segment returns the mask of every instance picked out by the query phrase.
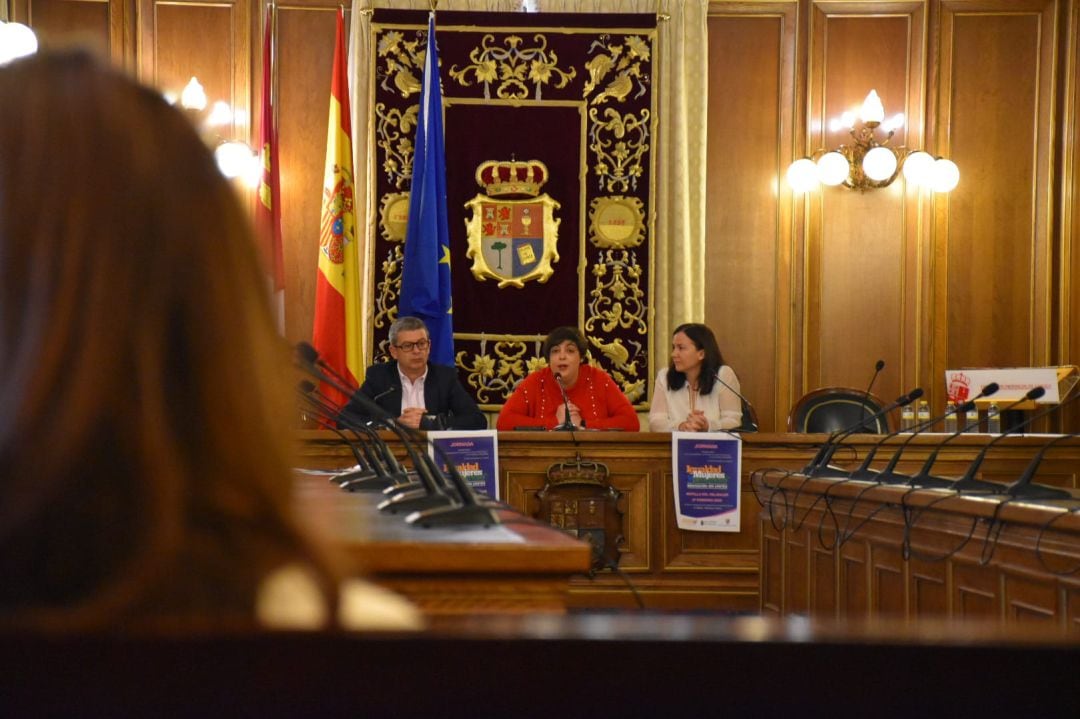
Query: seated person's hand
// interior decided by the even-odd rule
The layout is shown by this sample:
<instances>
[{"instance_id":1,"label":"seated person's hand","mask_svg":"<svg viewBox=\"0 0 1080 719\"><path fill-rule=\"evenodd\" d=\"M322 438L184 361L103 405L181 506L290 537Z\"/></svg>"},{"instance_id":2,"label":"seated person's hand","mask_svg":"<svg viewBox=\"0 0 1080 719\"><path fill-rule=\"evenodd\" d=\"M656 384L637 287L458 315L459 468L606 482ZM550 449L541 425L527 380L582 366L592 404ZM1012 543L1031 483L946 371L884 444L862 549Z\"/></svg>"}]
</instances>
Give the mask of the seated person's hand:
<instances>
[{"instance_id":1,"label":"seated person's hand","mask_svg":"<svg viewBox=\"0 0 1080 719\"><path fill-rule=\"evenodd\" d=\"M581 427L581 417L580 410L574 403L569 403L571 422L576 427ZM560 425L565 423L566 411L566 405L559 405L556 410L556 418Z\"/></svg>"},{"instance_id":2,"label":"seated person's hand","mask_svg":"<svg viewBox=\"0 0 1080 719\"><path fill-rule=\"evenodd\" d=\"M708 431L709 427L709 423L708 419L701 410L695 410L690 413L686 420L679 425L678 429L681 431L699 432Z\"/></svg>"},{"instance_id":3,"label":"seated person's hand","mask_svg":"<svg viewBox=\"0 0 1080 719\"><path fill-rule=\"evenodd\" d=\"M419 429L421 422L426 411L426 408L414 408L416 407L403 410L401 415L397 421L404 426L414 429Z\"/></svg>"}]
</instances>

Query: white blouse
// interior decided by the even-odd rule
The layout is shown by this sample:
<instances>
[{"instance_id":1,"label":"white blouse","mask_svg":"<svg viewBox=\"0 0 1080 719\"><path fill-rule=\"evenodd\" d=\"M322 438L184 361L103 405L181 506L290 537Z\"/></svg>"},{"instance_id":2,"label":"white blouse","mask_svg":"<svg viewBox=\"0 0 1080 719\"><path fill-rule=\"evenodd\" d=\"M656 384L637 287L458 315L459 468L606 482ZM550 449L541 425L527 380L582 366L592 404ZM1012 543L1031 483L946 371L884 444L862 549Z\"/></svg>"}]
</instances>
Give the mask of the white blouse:
<instances>
[{"instance_id":1,"label":"white blouse","mask_svg":"<svg viewBox=\"0 0 1080 719\"><path fill-rule=\"evenodd\" d=\"M658 371L649 414L649 426L651 431L659 432L676 431L678 427L690 415L690 391L688 382L680 390L670 390L667 385L668 367ZM709 421L709 431L737 428L742 423L742 403L738 396L719 382L715 382L712 391L707 395L695 395L694 408L703 412ZM741 393L739 381L733 370L725 364L718 373L719 379Z\"/></svg>"}]
</instances>

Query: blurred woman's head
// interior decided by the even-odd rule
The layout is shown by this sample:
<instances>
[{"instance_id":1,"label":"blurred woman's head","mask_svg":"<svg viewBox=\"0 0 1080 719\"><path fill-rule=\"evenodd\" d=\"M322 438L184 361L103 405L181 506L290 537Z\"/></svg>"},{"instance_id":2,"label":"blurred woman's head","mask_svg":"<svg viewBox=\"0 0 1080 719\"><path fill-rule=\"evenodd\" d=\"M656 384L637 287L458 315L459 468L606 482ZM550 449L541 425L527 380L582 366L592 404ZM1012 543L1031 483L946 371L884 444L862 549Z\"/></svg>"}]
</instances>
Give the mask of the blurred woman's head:
<instances>
[{"instance_id":1,"label":"blurred woman's head","mask_svg":"<svg viewBox=\"0 0 1080 719\"><path fill-rule=\"evenodd\" d=\"M243 612L259 574L293 554L305 541L286 511L289 457L285 418L288 407L282 342L275 335L246 215L190 123L158 95L81 53L41 54L0 68L0 407L0 574L0 608L64 608L91 623L112 612L223 609Z\"/></svg>"}]
</instances>

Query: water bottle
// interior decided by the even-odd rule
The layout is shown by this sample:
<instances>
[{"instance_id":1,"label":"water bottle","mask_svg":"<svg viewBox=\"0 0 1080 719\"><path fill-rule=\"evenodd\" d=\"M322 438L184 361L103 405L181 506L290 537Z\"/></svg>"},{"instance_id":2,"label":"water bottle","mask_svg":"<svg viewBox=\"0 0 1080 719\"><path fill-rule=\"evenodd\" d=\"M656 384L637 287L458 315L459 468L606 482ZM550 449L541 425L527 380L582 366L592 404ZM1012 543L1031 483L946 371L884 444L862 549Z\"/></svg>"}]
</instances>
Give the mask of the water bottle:
<instances>
[{"instance_id":1,"label":"water bottle","mask_svg":"<svg viewBox=\"0 0 1080 719\"><path fill-rule=\"evenodd\" d=\"M926 427L930 419L930 407L928 401L924 400L920 400L917 412L917 426Z\"/></svg>"},{"instance_id":2,"label":"water bottle","mask_svg":"<svg viewBox=\"0 0 1080 719\"><path fill-rule=\"evenodd\" d=\"M946 408L947 413L944 422L944 431L949 434L953 434L957 431L958 427L957 404L953 401L947 401Z\"/></svg>"},{"instance_id":3,"label":"water bottle","mask_svg":"<svg viewBox=\"0 0 1080 719\"><path fill-rule=\"evenodd\" d=\"M901 432L911 432L915 421L915 415L912 406L909 404L903 407L901 411Z\"/></svg>"},{"instance_id":4,"label":"water bottle","mask_svg":"<svg viewBox=\"0 0 1080 719\"><path fill-rule=\"evenodd\" d=\"M1000 434L1001 430L1001 420L998 405L995 403L991 403L988 408L987 413L987 432L991 434Z\"/></svg>"}]
</instances>

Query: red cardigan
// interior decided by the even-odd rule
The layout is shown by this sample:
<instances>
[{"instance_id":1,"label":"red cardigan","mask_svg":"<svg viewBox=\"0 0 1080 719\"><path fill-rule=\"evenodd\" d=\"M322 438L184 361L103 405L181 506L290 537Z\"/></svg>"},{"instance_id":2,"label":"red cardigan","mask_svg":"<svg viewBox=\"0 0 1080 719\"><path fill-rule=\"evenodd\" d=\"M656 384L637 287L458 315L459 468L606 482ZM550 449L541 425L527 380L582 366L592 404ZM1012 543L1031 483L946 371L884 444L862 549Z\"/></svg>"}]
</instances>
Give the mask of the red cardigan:
<instances>
[{"instance_id":1,"label":"red cardigan","mask_svg":"<svg viewBox=\"0 0 1080 719\"><path fill-rule=\"evenodd\" d=\"M640 422L631 404L613 380L602 370L582 363L576 384L566 391L570 402L578 406L587 429L619 429L627 431L640 431ZM551 429L557 426L556 411L563 401L558 385L550 368L544 368L530 374L519 384L500 412L496 426L499 431L509 431L518 427L541 426Z\"/></svg>"}]
</instances>

